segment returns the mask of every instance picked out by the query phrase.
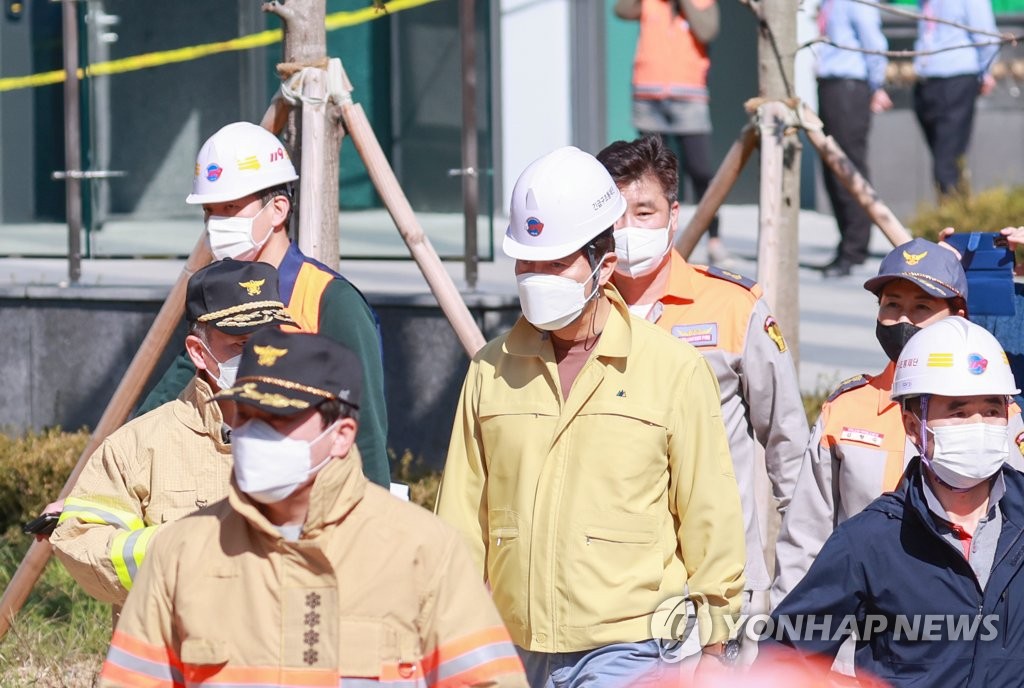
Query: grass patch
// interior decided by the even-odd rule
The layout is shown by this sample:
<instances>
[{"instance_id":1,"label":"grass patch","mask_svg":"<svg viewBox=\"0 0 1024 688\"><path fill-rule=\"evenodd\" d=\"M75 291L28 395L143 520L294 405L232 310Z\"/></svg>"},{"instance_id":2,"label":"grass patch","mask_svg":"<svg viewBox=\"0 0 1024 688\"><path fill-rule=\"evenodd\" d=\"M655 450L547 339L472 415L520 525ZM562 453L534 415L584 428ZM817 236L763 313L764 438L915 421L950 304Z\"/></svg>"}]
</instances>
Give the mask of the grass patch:
<instances>
[{"instance_id":1,"label":"grass patch","mask_svg":"<svg viewBox=\"0 0 1024 688\"><path fill-rule=\"evenodd\" d=\"M921 205L914 216L907 223L913 234L933 241L937 240L939 231L946 227L953 227L959 232L979 231L984 232L997 232L1004 227L1021 225L1024 214L1024 186L1007 187L1003 186L978 192L962 191L945 197L936 205Z\"/></svg>"}]
</instances>

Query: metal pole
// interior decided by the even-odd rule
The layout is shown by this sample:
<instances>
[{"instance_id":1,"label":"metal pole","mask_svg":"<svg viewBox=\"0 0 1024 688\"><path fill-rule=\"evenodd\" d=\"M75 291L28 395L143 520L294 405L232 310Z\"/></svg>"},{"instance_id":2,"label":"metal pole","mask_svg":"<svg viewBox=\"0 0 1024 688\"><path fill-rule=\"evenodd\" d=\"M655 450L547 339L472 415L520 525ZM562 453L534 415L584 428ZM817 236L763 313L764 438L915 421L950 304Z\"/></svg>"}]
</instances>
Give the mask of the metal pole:
<instances>
[{"instance_id":1,"label":"metal pole","mask_svg":"<svg viewBox=\"0 0 1024 688\"><path fill-rule=\"evenodd\" d=\"M475 290L478 278L478 257L477 226L479 201L477 132L476 121L476 56L475 33L475 0L461 0L459 21L460 25L462 68L462 183L464 206L464 221L465 279L469 290Z\"/></svg>"},{"instance_id":2,"label":"metal pole","mask_svg":"<svg viewBox=\"0 0 1024 688\"><path fill-rule=\"evenodd\" d=\"M64 111L65 169L69 171L78 171L82 170L80 119L80 86L78 78L78 7L75 0L64 0L62 4L63 58L65 74L64 89ZM65 181L66 189L66 216L68 228L68 242L69 282L76 285L81 278L82 182L79 176L69 175Z\"/></svg>"}]
</instances>

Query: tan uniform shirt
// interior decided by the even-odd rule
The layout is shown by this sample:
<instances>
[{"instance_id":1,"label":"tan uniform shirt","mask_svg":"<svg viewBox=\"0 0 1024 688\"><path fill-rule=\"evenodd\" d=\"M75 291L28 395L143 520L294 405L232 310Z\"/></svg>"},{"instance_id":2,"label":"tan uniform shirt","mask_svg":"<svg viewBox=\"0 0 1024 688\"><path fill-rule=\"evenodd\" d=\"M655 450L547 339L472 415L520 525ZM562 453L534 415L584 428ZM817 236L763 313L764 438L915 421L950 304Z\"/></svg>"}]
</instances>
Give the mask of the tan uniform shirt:
<instances>
[{"instance_id":1,"label":"tan uniform shirt","mask_svg":"<svg viewBox=\"0 0 1024 688\"><path fill-rule=\"evenodd\" d=\"M213 394L208 384L196 376L179 397L131 421L111 434L91 457L66 501L58 526L50 538L59 559L84 590L96 599L121 606L144 558L150 539L163 523L171 522L222 499L227 493L232 466L230 446L223 441L223 419L217 403L204 403Z\"/></svg>"}]
</instances>

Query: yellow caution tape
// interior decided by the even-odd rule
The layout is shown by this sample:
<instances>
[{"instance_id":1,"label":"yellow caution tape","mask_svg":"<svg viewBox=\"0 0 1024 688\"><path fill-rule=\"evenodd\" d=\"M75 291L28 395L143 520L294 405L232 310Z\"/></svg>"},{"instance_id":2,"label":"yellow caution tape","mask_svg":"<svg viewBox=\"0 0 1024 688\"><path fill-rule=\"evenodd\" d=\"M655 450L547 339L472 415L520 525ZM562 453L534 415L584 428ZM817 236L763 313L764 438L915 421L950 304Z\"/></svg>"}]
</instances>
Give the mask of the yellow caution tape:
<instances>
[{"instance_id":1,"label":"yellow caution tape","mask_svg":"<svg viewBox=\"0 0 1024 688\"><path fill-rule=\"evenodd\" d=\"M240 51L269 46L282 40L284 32L280 29L273 29L224 41L142 54L94 64L76 71L79 78L110 75L152 68L169 64L189 61L225 52ZM437 0L390 0L383 11L371 5L361 10L336 12L325 16L325 27L328 32L361 24L401 11L428 4ZM0 78L0 92L63 83L65 79L65 70L56 70L24 76Z\"/></svg>"}]
</instances>

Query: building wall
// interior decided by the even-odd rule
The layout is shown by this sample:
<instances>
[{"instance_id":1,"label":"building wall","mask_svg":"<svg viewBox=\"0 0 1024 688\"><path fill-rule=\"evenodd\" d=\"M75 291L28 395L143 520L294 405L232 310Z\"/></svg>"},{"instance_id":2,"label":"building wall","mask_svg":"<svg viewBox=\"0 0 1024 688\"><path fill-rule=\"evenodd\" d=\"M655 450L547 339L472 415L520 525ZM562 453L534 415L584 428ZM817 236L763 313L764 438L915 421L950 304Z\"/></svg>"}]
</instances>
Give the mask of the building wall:
<instances>
[{"instance_id":1,"label":"building wall","mask_svg":"<svg viewBox=\"0 0 1024 688\"><path fill-rule=\"evenodd\" d=\"M167 289L85 288L74 290L23 286L0 288L0 317L6 324L0 332L0 348L6 353L0 360L0 415L6 428L15 432L58 425L67 429L95 426L166 297ZM407 451L433 468L442 468L458 397L469 360L433 297L426 295L399 296L367 294L381 321L386 392L389 417L389 447L398 457ZM520 313L517 298L477 295L467 297L467 304L487 340L510 328ZM184 345L185 328L180 324L140 399L142 399Z\"/></svg>"}]
</instances>

